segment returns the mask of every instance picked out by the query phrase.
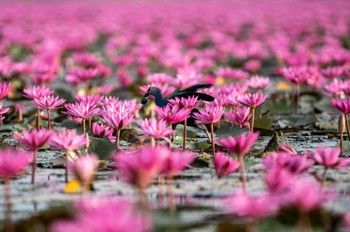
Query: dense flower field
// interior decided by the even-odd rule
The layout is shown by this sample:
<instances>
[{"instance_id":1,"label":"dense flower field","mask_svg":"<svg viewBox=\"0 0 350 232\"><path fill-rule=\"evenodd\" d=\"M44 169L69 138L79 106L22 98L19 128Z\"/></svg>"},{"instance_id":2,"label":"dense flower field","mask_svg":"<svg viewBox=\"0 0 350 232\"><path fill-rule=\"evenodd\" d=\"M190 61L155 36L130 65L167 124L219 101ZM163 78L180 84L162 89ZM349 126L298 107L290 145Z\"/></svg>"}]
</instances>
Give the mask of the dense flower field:
<instances>
[{"instance_id":1,"label":"dense flower field","mask_svg":"<svg viewBox=\"0 0 350 232\"><path fill-rule=\"evenodd\" d=\"M0 222L5 231L94 231L98 232L207 231L350 231L350 158L350 131L348 117L350 110L350 1L254 0L228 1L137 1L133 2L91 1L17 1L0 3L0 165L2 216Z\"/></svg>"}]
</instances>

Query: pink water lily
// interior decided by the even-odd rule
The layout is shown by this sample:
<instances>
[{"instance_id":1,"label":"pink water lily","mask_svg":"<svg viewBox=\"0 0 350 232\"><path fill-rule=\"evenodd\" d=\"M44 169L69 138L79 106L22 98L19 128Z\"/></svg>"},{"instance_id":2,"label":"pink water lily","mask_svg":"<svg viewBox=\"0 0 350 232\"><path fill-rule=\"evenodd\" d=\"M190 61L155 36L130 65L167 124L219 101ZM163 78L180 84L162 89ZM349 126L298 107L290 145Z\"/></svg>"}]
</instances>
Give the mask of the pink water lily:
<instances>
[{"instance_id":1,"label":"pink water lily","mask_svg":"<svg viewBox=\"0 0 350 232\"><path fill-rule=\"evenodd\" d=\"M23 90L24 96L27 98L31 99L38 98L36 99L43 97L41 96L49 95L53 94L53 90L50 89L50 88L43 86L34 86L27 88Z\"/></svg>"},{"instance_id":2,"label":"pink water lily","mask_svg":"<svg viewBox=\"0 0 350 232\"><path fill-rule=\"evenodd\" d=\"M231 112L225 112L224 114L227 119L229 119L232 124L246 127L246 128L250 129L250 124L249 126L248 120L251 118L252 114L250 114L250 110L249 107L245 107L241 108L238 108L238 109Z\"/></svg>"},{"instance_id":3,"label":"pink water lily","mask_svg":"<svg viewBox=\"0 0 350 232\"><path fill-rule=\"evenodd\" d=\"M65 174L65 181L68 182L68 161L70 157L69 152L75 150L76 150L84 146L88 146L89 140L86 135L82 134L83 135L78 135L75 129L69 130L63 128L60 132L56 132L49 141L48 144L49 145L54 149L61 150L65 150L66 165Z\"/></svg>"},{"instance_id":4,"label":"pink water lily","mask_svg":"<svg viewBox=\"0 0 350 232\"><path fill-rule=\"evenodd\" d=\"M248 93L244 95L237 99L238 102L245 106L250 107L252 111L251 126L251 130L252 132L254 128L255 112L256 108L262 104L263 104L267 97L268 96L261 93L257 93L251 94L252 93Z\"/></svg>"},{"instance_id":5,"label":"pink water lily","mask_svg":"<svg viewBox=\"0 0 350 232\"><path fill-rule=\"evenodd\" d=\"M99 165L97 156L92 154L87 154L81 157L80 157L72 162L70 166L72 170L72 171L77 178L82 184L82 191L89 191L89 186L92 182L94 177L94 175Z\"/></svg>"},{"instance_id":6,"label":"pink water lily","mask_svg":"<svg viewBox=\"0 0 350 232\"><path fill-rule=\"evenodd\" d=\"M234 172L239 169L240 164L239 162L221 152L217 152L215 157L214 162L216 173L219 179L226 176Z\"/></svg>"},{"instance_id":7,"label":"pink water lily","mask_svg":"<svg viewBox=\"0 0 350 232\"><path fill-rule=\"evenodd\" d=\"M38 110L47 110L48 116L48 129L51 129L51 113L50 115L51 110L56 109L62 105L65 101L66 100L52 95L44 95L46 96L42 96L39 98L34 98L32 102L37 106Z\"/></svg>"},{"instance_id":8,"label":"pink water lily","mask_svg":"<svg viewBox=\"0 0 350 232\"><path fill-rule=\"evenodd\" d=\"M192 162L195 158L194 154L188 151L182 152L176 151L174 152L169 152L168 155L163 162L163 164L160 173L172 176L177 175L184 169L185 169L187 165L191 164Z\"/></svg>"},{"instance_id":9,"label":"pink water lily","mask_svg":"<svg viewBox=\"0 0 350 232\"><path fill-rule=\"evenodd\" d=\"M171 144L171 142L167 137L175 132L175 131L168 128L165 121L162 120L158 121L154 118L149 118L151 119L145 119L142 121L138 123L141 128L145 134L150 135L153 141L154 138L159 139L163 139L170 144Z\"/></svg>"},{"instance_id":10,"label":"pink water lily","mask_svg":"<svg viewBox=\"0 0 350 232\"><path fill-rule=\"evenodd\" d=\"M13 229L11 216L12 212L11 194L10 185L10 180L22 174L29 165L30 163L30 159L27 152L18 150L14 150L10 148L0 150L0 178L4 180L4 194L3 192L4 197L5 225L5 230L10 231Z\"/></svg>"},{"instance_id":11,"label":"pink water lily","mask_svg":"<svg viewBox=\"0 0 350 232\"><path fill-rule=\"evenodd\" d=\"M13 137L26 147L28 150L33 151L32 171L32 175L31 182L34 186L35 180L36 166L38 149L45 145L53 135L53 131L42 128L43 129L39 130L34 129L31 131L24 130L22 131L22 135L20 134L14 134Z\"/></svg>"},{"instance_id":12,"label":"pink water lily","mask_svg":"<svg viewBox=\"0 0 350 232\"><path fill-rule=\"evenodd\" d=\"M75 204L77 215L70 219L63 219L55 221L51 226L50 231L57 232L62 232L73 231L77 232L92 231L99 231L104 232L108 231L119 232L150 232L152 227L151 220L147 213L137 209L137 205L124 199L114 198L115 199L95 198L90 200L85 199ZM115 221L116 216L120 219Z\"/></svg>"},{"instance_id":13,"label":"pink water lily","mask_svg":"<svg viewBox=\"0 0 350 232\"><path fill-rule=\"evenodd\" d=\"M227 211L236 215L250 219L256 222L257 221L265 218L270 217L276 214L279 208L279 202L270 195L259 195L255 196L249 195L242 193L238 193L240 194L235 194L225 199L223 203L225 208Z\"/></svg>"},{"instance_id":14,"label":"pink water lily","mask_svg":"<svg viewBox=\"0 0 350 232\"><path fill-rule=\"evenodd\" d=\"M341 151L340 148L334 148L320 147L313 153L309 153L309 156L317 163L323 166L324 166L324 171L322 175L322 187L326 180L327 169L328 170L329 168L333 169L337 169L341 168L348 167L350 166L350 159L348 158L340 158Z\"/></svg>"},{"instance_id":15,"label":"pink water lily","mask_svg":"<svg viewBox=\"0 0 350 232\"><path fill-rule=\"evenodd\" d=\"M244 161L244 157L249 151L252 145L255 143L259 136L259 132L251 132L248 134L243 134L237 137L233 138L234 137L223 138L217 141L218 144L230 150L231 153L237 154L240 164L240 169L242 180L242 187L244 192L245 192L247 187L246 188L247 183L245 167Z\"/></svg>"},{"instance_id":16,"label":"pink water lily","mask_svg":"<svg viewBox=\"0 0 350 232\"><path fill-rule=\"evenodd\" d=\"M93 123L92 126L92 131L95 136L102 137L108 137L112 136L113 132L113 128L111 128L103 124L95 123Z\"/></svg>"},{"instance_id":17,"label":"pink water lily","mask_svg":"<svg viewBox=\"0 0 350 232\"><path fill-rule=\"evenodd\" d=\"M205 109L201 109L197 112L193 113L193 117L196 119L196 122L204 124L210 124L211 137L212 147L212 154L214 158L215 156L215 151L214 132L214 123L216 123L220 121L225 110L225 108L221 106L213 106L207 105Z\"/></svg>"},{"instance_id":18,"label":"pink water lily","mask_svg":"<svg viewBox=\"0 0 350 232\"><path fill-rule=\"evenodd\" d=\"M89 101L82 101L72 104L70 103L63 106L68 110L62 113L67 114L74 117L81 118L83 123L83 129L84 135L86 132L86 120L98 115L100 110L97 106L97 105Z\"/></svg>"},{"instance_id":19,"label":"pink water lily","mask_svg":"<svg viewBox=\"0 0 350 232\"><path fill-rule=\"evenodd\" d=\"M6 83L0 82L0 101L7 97L12 89L12 84L10 83Z\"/></svg>"},{"instance_id":20,"label":"pink water lily","mask_svg":"<svg viewBox=\"0 0 350 232\"><path fill-rule=\"evenodd\" d=\"M142 192L151 182L155 177L163 168L163 163L167 157L169 153L168 148L162 147L155 147L153 148L149 147L145 147L133 153L128 154L121 152L117 153L114 157L114 159L118 164L117 168L123 173L124 179L126 182L131 184L135 186Z\"/></svg>"}]
</instances>

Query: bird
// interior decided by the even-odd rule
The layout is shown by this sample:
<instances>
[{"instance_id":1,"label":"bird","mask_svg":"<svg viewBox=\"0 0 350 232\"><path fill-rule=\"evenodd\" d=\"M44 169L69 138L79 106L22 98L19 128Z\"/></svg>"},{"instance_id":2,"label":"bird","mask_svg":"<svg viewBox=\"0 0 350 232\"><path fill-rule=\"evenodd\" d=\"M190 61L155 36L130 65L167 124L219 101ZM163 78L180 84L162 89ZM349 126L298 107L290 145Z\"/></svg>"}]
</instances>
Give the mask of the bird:
<instances>
[{"instance_id":1,"label":"bird","mask_svg":"<svg viewBox=\"0 0 350 232\"><path fill-rule=\"evenodd\" d=\"M162 95L161 90L157 87L152 86L148 88L148 89L144 96L142 97L141 104L145 105L148 101L150 97L154 98L155 102L158 107L166 107L166 106L169 102L169 100L177 98L185 98L193 96L197 97L198 100L209 101L207 102L212 102L216 99L214 97L204 93L197 92L198 90L203 89L209 88L213 85L211 84L198 84L179 91L178 91L169 97L165 99ZM187 125L190 126L198 128L204 131L210 139L210 137L206 127L202 125L198 125L195 119L192 114L199 111L196 108L191 111L190 117L187 120ZM173 124L171 129L175 129L177 124Z\"/></svg>"},{"instance_id":2,"label":"bird","mask_svg":"<svg viewBox=\"0 0 350 232\"><path fill-rule=\"evenodd\" d=\"M156 105L160 107L164 107L168 104L169 100L177 98L186 98L191 96L195 96L199 99L197 100L202 100L211 102L215 100L215 98L207 94L196 92L200 89L210 88L213 84L198 84L179 91L167 98L163 98L162 93L161 95L161 90L157 87L152 86L148 88L147 92L146 92L141 101L143 105L147 103L149 98L149 96L153 96L155 100Z\"/></svg>"}]
</instances>

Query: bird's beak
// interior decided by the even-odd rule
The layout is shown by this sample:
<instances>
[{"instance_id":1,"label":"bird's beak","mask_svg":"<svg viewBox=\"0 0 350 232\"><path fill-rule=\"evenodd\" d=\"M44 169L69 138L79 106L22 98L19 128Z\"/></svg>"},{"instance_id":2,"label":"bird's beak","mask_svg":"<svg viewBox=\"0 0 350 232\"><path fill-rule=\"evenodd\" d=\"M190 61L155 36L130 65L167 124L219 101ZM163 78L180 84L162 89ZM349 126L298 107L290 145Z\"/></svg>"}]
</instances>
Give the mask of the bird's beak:
<instances>
[{"instance_id":1,"label":"bird's beak","mask_svg":"<svg viewBox=\"0 0 350 232\"><path fill-rule=\"evenodd\" d=\"M143 97L141 101L141 104L145 105L148 101L148 97Z\"/></svg>"}]
</instances>

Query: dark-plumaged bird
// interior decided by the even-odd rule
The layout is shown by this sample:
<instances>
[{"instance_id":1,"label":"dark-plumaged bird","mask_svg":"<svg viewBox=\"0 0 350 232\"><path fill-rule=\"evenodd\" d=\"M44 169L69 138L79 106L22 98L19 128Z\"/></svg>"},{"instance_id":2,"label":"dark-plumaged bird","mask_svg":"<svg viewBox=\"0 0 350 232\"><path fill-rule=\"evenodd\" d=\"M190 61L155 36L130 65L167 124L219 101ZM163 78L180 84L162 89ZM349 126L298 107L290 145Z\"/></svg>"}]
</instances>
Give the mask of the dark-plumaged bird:
<instances>
[{"instance_id":1,"label":"dark-plumaged bird","mask_svg":"<svg viewBox=\"0 0 350 232\"><path fill-rule=\"evenodd\" d=\"M191 96L195 96L200 100L207 101L211 102L215 100L215 98L207 94L196 92L200 89L203 89L208 88L212 86L211 84L198 84L177 92L167 98L163 98L161 91L158 87L149 87L149 88L146 93L143 97L141 101L142 104L146 104L148 101L149 96L153 96L155 100L157 106L161 107L165 107L170 99L181 98L186 98Z\"/></svg>"},{"instance_id":2,"label":"dark-plumaged bird","mask_svg":"<svg viewBox=\"0 0 350 232\"><path fill-rule=\"evenodd\" d=\"M200 89L203 89L208 88L212 86L211 84L198 84L179 91L167 98L163 98L161 91L158 87L149 87L149 88L146 93L143 97L141 101L142 105L147 103L150 96L154 98L156 105L160 107L164 107L168 104L169 100L177 98L185 98L193 96L197 97L198 100L201 100L211 102L215 100L215 98L207 94L196 92ZM196 127L205 131L205 132L208 136L208 133L205 127L199 126L195 121L195 119L192 114L199 111L197 109L193 109L191 112L190 116L187 120L187 125L190 126ZM173 129L175 129L176 128L176 124L172 125Z\"/></svg>"}]
</instances>

